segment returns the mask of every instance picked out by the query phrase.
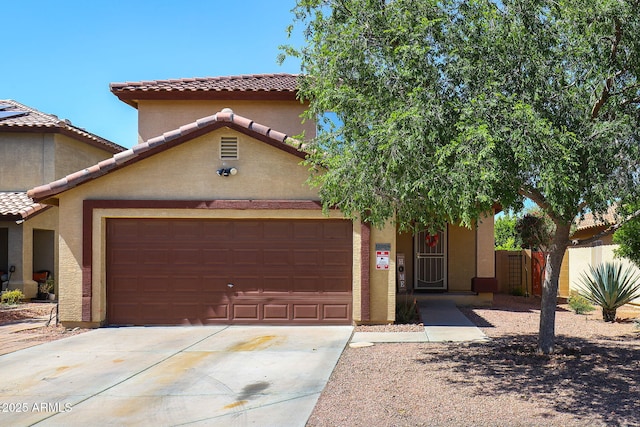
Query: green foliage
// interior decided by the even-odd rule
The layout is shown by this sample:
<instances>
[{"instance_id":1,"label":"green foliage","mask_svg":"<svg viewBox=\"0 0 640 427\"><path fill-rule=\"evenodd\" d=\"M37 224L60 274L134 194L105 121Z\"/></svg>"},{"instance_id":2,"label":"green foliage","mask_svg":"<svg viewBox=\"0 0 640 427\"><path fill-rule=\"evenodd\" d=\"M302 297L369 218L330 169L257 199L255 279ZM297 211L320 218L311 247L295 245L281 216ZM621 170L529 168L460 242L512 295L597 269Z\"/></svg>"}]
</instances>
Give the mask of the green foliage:
<instances>
[{"instance_id":1,"label":"green foliage","mask_svg":"<svg viewBox=\"0 0 640 427\"><path fill-rule=\"evenodd\" d=\"M640 117L638 113L640 78L640 3L628 0L559 0L553 3L536 0L405 0L383 1L357 0L298 0L294 10L296 22L303 26L307 44L301 48L284 47L285 53L300 58L302 74L299 96L311 102L306 118L320 117L327 111L334 112L338 120L319 124L324 129L310 144L308 162L325 209L338 207L344 214L381 225L393 218L404 229L418 222L437 228L450 221L471 226L498 202L505 209L521 211L525 197L537 204L556 226L543 293L540 340L543 353L552 351L559 268L569 240L570 226L576 216L585 212L604 213L612 200L624 199L640 192Z\"/></svg>"},{"instance_id":2,"label":"green foliage","mask_svg":"<svg viewBox=\"0 0 640 427\"><path fill-rule=\"evenodd\" d=\"M521 239L516 230L517 217L509 213L498 217L496 217L494 229L495 245L495 250L506 250L513 251L520 250L522 244Z\"/></svg>"},{"instance_id":3,"label":"green foliage","mask_svg":"<svg viewBox=\"0 0 640 427\"><path fill-rule=\"evenodd\" d=\"M526 292L525 291L522 287L515 287L511 290L510 294L514 296L524 296Z\"/></svg>"},{"instance_id":4,"label":"green foliage","mask_svg":"<svg viewBox=\"0 0 640 427\"><path fill-rule=\"evenodd\" d=\"M577 314L582 314L590 312L596 309L584 296L580 295L574 295L568 298L568 304L571 309Z\"/></svg>"},{"instance_id":5,"label":"green foliage","mask_svg":"<svg viewBox=\"0 0 640 427\"><path fill-rule=\"evenodd\" d=\"M640 296L640 277L635 272L632 267L623 268L622 263L604 263L597 266L590 266L590 274L583 273L580 278L582 288L580 294L590 302L602 308L603 320L612 322L615 321L616 310L623 305Z\"/></svg>"},{"instance_id":6,"label":"green foliage","mask_svg":"<svg viewBox=\"0 0 640 427\"><path fill-rule=\"evenodd\" d=\"M40 283L38 287L38 292L42 294L48 294L53 292L55 283L53 279L52 278L48 278L45 283Z\"/></svg>"},{"instance_id":7,"label":"green foliage","mask_svg":"<svg viewBox=\"0 0 640 427\"><path fill-rule=\"evenodd\" d=\"M0 298L0 302L4 304L8 304L12 305L17 304L25 298L24 294L19 290L10 290L12 291L8 291L4 292Z\"/></svg>"},{"instance_id":8,"label":"green foliage","mask_svg":"<svg viewBox=\"0 0 640 427\"><path fill-rule=\"evenodd\" d=\"M402 324L411 324L419 322L419 317L417 309L417 301L413 296L409 294L403 295L398 295L396 302L396 318L395 323Z\"/></svg>"},{"instance_id":9,"label":"green foliage","mask_svg":"<svg viewBox=\"0 0 640 427\"><path fill-rule=\"evenodd\" d=\"M617 230L613 236L613 241L619 245L618 249L615 250L615 255L619 257L623 257L628 259L633 262L636 266L640 267L640 218L637 217L625 223ZM622 208L623 213L630 214L640 209L640 203L636 203Z\"/></svg>"}]
</instances>

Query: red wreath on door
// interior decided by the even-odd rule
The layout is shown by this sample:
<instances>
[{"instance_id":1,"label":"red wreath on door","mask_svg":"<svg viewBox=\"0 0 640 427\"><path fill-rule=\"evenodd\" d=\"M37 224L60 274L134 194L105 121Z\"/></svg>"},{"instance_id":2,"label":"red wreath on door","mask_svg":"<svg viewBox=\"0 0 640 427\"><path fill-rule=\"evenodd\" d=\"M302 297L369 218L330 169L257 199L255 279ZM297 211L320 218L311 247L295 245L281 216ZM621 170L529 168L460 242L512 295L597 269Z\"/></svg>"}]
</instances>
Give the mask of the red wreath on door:
<instances>
[{"instance_id":1,"label":"red wreath on door","mask_svg":"<svg viewBox=\"0 0 640 427\"><path fill-rule=\"evenodd\" d=\"M425 237L425 242L427 246L432 247L436 247L438 243L439 239L439 235L437 234L432 235L428 234L426 234Z\"/></svg>"}]
</instances>

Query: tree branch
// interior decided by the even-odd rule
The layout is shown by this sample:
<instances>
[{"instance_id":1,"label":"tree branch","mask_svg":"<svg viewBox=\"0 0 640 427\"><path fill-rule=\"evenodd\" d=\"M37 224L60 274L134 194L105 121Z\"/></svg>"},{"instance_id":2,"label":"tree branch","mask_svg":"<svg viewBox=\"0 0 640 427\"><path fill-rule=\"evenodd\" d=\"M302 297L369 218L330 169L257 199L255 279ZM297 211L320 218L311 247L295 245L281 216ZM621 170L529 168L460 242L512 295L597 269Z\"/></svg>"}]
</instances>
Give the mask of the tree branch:
<instances>
[{"instance_id":1,"label":"tree branch","mask_svg":"<svg viewBox=\"0 0 640 427\"><path fill-rule=\"evenodd\" d=\"M611 95L611 91L614 85L614 77L612 76L605 79L605 84L599 97L592 109L591 118L593 120L597 118L601 109L607 101ZM613 65L617 56L618 47L622 37L621 21L616 17L614 20L614 39L612 43L611 51L609 60L612 66Z\"/></svg>"},{"instance_id":2,"label":"tree branch","mask_svg":"<svg viewBox=\"0 0 640 427\"><path fill-rule=\"evenodd\" d=\"M530 199L535 203L549 215L555 222L555 214L554 214L550 204L546 200L546 199L539 190L530 186L522 186L518 191L519 194Z\"/></svg>"}]
</instances>

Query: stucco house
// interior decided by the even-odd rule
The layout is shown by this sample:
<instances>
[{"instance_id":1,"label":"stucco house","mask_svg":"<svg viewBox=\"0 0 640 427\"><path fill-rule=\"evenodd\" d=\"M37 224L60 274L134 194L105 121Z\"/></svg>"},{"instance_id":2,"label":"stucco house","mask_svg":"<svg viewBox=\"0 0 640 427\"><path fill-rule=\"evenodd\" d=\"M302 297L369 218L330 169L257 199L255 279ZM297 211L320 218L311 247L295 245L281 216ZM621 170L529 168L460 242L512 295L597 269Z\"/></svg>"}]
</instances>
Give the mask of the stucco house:
<instances>
[{"instance_id":1,"label":"stucco house","mask_svg":"<svg viewBox=\"0 0 640 427\"><path fill-rule=\"evenodd\" d=\"M0 100L0 276L6 275L5 287L22 290L27 298L36 297L37 287L32 274L37 271L48 271L54 278L58 272L57 243L58 209L54 206L35 203L26 193L28 189L53 181L88 165L93 164L123 150L120 146L75 126L68 121L60 119L54 115L44 113L12 100Z\"/></svg>"},{"instance_id":2,"label":"stucco house","mask_svg":"<svg viewBox=\"0 0 640 427\"><path fill-rule=\"evenodd\" d=\"M564 275L560 279L567 282L567 296L577 293L581 287L581 278L583 274L589 274L591 264L595 266L602 263L611 262L622 263L625 267L630 267L640 276L640 270L632 262L625 258L615 257L615 251L620 245L613 243L613 233L589 244L572 246L567 249L563 262L567 266L563 271ZM596 219L592 213L587 213L583 218L579 218L576 222L576 229L572 235L571 239L580 240L590 238L601 233L617 223L615 212L615 205L602 217ZM640 306L640 297L632 302Z\"/></svg>"},{"instance_id":3,"label":"stucco house","mask_svg":"<svg viewBox=\"0 0 640 427\"><path fill-rule=\"evenodd\" d=\"M473 230L451 225L436 238L420 233L416 236L399 233L391 223L382 229L345 218L337 209L323 214L316 189L307 186L308 168L300 163L305 157L304 144L290 135L315 136L315 124L299 118L307 106L296 98L298 75L264 74L111 84L111 91L121 100L138 109L139 143L130 149L60 179L29 190L29 196L40 203L57 205L61 220L59 232L60 317L63 324L93 326L108 324L331 324L394 322L398 279L403 279L402 287L454 297L490 300L495 286L492 214L481 220ZM403 258L401 269L396 262L399 253Z\"/></svg>"}]
</instances>

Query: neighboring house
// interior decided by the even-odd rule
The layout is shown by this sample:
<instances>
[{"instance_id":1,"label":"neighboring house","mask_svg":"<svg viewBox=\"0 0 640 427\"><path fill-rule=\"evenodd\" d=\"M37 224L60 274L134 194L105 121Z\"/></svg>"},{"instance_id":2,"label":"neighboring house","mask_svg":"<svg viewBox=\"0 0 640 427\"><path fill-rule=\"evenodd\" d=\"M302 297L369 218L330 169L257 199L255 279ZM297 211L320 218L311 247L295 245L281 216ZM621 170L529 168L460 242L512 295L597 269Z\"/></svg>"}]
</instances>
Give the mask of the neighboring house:
<instances>
[{"instance_id":1,"label":"neighboring house","mask_svg":"<svg viewBox=\"0 0 640 427\"><path fill-rule=\"evenodd\" d=\"M323 213L317 190L307 185L308 168L300 163L305 157L301 142L288 135L316 135L313 123L301 123L300 115L307 106L296 99L297 75L275 74L111 84L113 94L138 109L140 143L131 149L61 179L30 190L29 195L39 202L59 206L60 222L60 314L63 324L93 326L108 324L202 324L213 323L324 324L387 323L395 320L397 254L403 254L407 288L489 301L495 286L492 213L473 230L451 225L437 237L399 233L392 224L380 229L345 218L338 210Z\"/></svg>"},{"instance_id":2,"label":"neighboring house","mask_svg":"<svg viewBox=\"0 0 640 427\"><path fill-rule=\"evenodd\" d=\"M12 100L0 100L0 274L9 277L7 288L22 290L27 298L36 297L37 287L32 274L37 271L48 271L54 278L58 272L57 241L58 211L56 207L36 203L26 195L28 189L56 180L85 166L93 164L123 150L120 146L77 127L53 115L46 114Z\"/></svg>"},{"instance_id":3,"label":"neighboring house","mask_svg":"<svg viewBox=\"0 0 640 427\"><path fill-rule=\"evenodd\" d=\"M563 278L568 285L568 296L578 291L580 287L581 277L584 273L588 274L590 265L596 265L607 262L618 262L631 267L640 275L640 270L631 262L625 258L617 258L613 252L620 246L613 243L613 234L609 234L601 239L585 245L579 245L568 248L563 262L566 266L564 277L560 278L562 283ZM592 213L588 213L581 219L577 221L576 229L571 238L575 240L582 240L590 238L597 235L616 223L615 212L615 208L611 208L602 218L595 218ZM633 303L640 304L640 299L636 299Z\"/></svg>"}]
</instances>

